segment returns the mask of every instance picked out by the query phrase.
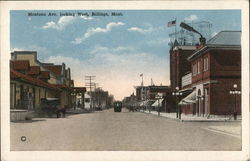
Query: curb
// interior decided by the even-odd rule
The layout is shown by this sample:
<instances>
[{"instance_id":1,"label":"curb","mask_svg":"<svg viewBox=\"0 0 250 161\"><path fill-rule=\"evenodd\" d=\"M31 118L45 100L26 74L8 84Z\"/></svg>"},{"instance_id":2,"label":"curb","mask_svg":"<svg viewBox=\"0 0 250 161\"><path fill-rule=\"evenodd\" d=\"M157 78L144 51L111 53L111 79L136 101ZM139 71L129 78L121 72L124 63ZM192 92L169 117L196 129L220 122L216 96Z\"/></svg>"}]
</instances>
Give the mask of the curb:
<instances>
[{"instance_id":1,"label":"curb","mask_svg":"<svg viewBox=\"0 0 250 161\"><path fill-rule=\"evenodd\" d=\"M218 133L227 135L232 136L237 138L241 138L241 135L234 134L232 133L221 130L216 129L208 127L209 128L203 128L203 129L211 131Z\"/></svg>"},{"instance_id":2,"label":"curb","mask_svg":"<svg viewBox=\"0 0 250 161\"><path fill-rule=\"evenodd\" d=\"M81 112L79 111L80 112L74 111L66 111L66 114L79 114L90 113L92 112L82 111Z\"/></svg>"},{"instance_id":3,"label":"curb","mask_svg":"<svg viewBox=\"0 0 250 161\"><path fill-rule=\"evenodd\" d=\"M165 118L170 119L181 122L240 122L243 120L238 120L222 119L217 119L219 120L211 119L212 120L206 119L202 119L204 120L200 119L189 119L191 120L187 119L181 119L169 117L163 116L161 115L159 116ZM140 111L138 111L145 114L149 114L153 115L158 116L156 113L156 115L151 113Z\"/></svg>"}]
</instances>

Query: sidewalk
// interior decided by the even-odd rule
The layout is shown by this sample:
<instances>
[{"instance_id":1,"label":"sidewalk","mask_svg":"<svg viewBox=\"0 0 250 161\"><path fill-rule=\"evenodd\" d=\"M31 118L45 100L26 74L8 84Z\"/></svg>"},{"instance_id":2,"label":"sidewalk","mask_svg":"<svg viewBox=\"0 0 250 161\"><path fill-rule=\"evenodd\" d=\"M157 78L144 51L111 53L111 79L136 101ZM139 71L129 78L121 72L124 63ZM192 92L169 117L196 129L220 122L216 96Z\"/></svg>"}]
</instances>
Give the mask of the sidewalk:
<instances>
[{"instance_id":1,"label":"sidewalk","mask_svg":"<svg viewBox=\"0 0 250 161\"><path fill-rule=\"evenodd\" d=\"M90 113L90 111L85 109L78 108L74 109L72 108L65 111L67 112L65 113L70 114L77 114L86 113Z\"/></svg>"},{"instance_id":2,"label":"sidewalk","mask_svg":"<svg viewBox=\"0 0 250 161\"><path fill-rule=\"evenodd\" d=\"M190 121L205 122L217 122L234 121L241 121L241 116L237 117L237 120L233 120L233 118L230 119L230 116L211 116L210 118L204 117L199 117L195 115L187 115L183 114L181 115L181 119L176 118L176 113L170 113L160 112L160 116L163 117L164 117L176 120L183 121L188 121L192 122ZM158 112L156 111L152 111L150 112L147 110L144 111L142 110L139 111L145 113L149 114L156 115L158 116Z\"/></svg>"}]
</instances>

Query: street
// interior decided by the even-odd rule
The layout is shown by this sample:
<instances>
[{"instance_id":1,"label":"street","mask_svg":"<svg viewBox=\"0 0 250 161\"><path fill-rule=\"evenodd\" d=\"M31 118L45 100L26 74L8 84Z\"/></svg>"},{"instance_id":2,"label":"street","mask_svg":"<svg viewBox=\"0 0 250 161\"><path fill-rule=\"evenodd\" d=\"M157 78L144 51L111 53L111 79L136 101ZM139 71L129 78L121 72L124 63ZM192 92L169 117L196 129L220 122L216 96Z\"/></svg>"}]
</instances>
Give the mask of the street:
<instances>
[{"instance_id":1,"label":"street","mask_svg":"<svg viewBox=\"0 0 250 161\"><path fill-rule=\"evenodd\" d=\"M241 137L235 137L224 133L220 133L206 129L209 127L227 127L225 128L239 127L242 122L182 122L153 115L137 112L129 112L125 108L121 113L117 112L113 112L113 109L106 110L92 113L90 113L71 115L67 115L66 118L36 118L31 121L11 123L11 150L17 151L36 150L54 150L77 151L85 150L104 151L108 150L117 151L125 151L129 150L134 151L179 150L241 150ZM26 136L26 140L21 141L22 136Z\"/></svg>"}]
</instances>

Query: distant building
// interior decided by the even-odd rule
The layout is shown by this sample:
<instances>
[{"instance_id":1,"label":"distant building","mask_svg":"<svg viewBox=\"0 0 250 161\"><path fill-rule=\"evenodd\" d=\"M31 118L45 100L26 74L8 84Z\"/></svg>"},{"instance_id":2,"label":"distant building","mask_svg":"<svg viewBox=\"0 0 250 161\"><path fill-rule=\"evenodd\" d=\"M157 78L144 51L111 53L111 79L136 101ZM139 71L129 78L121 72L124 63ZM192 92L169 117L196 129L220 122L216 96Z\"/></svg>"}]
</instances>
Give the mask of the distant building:
<instances>
[{"instance_id":1,"label":"distant building","mask_svg":"<svg viewBox=\"0 0 250 161\"><path fill-rule=\"evenodd\" d=\"M75 108L85 108L85 104L84 103L86 92L86 88L84 87L73 87L71 91L72 92L71 95L76 96L71 98L73 98L72 101L74 104Z\"/></svg>"},{"instance_id":2,"label":"distant building","mask_svg":"<svg viewBox=\"0 0 250 161\"><path fill-rule=\"evenodd\" d=\"M175 103L172 95L172 90L170 86L158 86L152 85L154 86L148 86L147 93L147 99L151 100L155 100L156 103L153 104L159 105L157 104L160 103L161 107L161 111L164 112L171 112L175 109L173 109L173 104ZM156 99L157 97L157 95L161 95L163 97L160 100L160 102Z\"/></svg>"},{"instance_id":3,"label":"distant building","mask_svg":"<svg viewBox=\"0 0 250 161\"><path fill-rule=\"evenodd\" d=\"M138 101L142 101L147 99L146 96L148 87L146 86L137 86L135 87L136 93L137 102Z\"/></svg>"},{"instance_id":4,"label":"distant building","mask_svg":"<svg viewBox=\"0 0 250 161\"><path fill-rule=\"evenodd\" d=\"M137 98L134 94L133 92L130 96L124 98L122 102L123 102L123 106L127 107L127 108L131 107L137 102Z\"/></svg>"},{"instance_id":5,"label":"distant building","mask_svg":"<svg viewBox=\"0 0 250 161\"><path fill-rule=\"evenodd\" d=\"M162 93L164 96L165 94L169 89L170 91L170 87L168 86L157 86L153 85L151 86L147 86L146 94L146 98L149 99L155 99L156 95L160 93Z\"/></svg>"},{"instance_id":6,"label":"distant building","mask_svg":"<svg viewBox=\"0 0 250 161\"><path fill-rule=\"evenodd\" d=\"M137 101L136 106L146 107L155 106L157 107L152 107L154 111L156 108L157 110L158 104L161 106L161 111L165 111L163 112L169 111L167 112L173 111L173 104L175 103L172 95L171 96L172 91L170 86L161 86L153 85L149 86L137 86L136 89L136 95L135 97ZM160 95L161 99L157 98L157 95Z\"/></svg>"},{"instance_id":7,"label":"distant building","mask_svg":"<svg viewBox=\"0 0 250 161\"><path fill-rule=\"evenodd\" d=\"M84 96L84 100L83 104L85 109L90 110L90 103L91 99L89 94L87 93L85 93ZM79 101L80 101L80 100L79 99Z\"/></svg>"}]
</instances>

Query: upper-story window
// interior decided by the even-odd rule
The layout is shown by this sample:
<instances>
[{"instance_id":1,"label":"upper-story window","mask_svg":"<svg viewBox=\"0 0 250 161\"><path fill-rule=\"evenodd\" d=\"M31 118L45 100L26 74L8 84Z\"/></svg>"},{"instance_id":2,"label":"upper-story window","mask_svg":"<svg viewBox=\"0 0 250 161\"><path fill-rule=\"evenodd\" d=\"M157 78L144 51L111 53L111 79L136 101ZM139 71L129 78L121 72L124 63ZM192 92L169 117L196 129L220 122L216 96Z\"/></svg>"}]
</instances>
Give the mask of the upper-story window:
<instances>
[{"instance_id":1,"label":"upper-story window","mask_svg":"<svg viewBox=\"0 0 250 161\"><path fill-rule=\"evenodd\" d=\"M197 75L197 64L195 63L192 68L194 68L192 70L193 76Z\"/></svg>"},{"instance_id":2,"label":"upper-story window","mask_svg":"<svg viewBox=\"0 0 250 161\"><path fill-rule=\"evenodd\" d=\"M203 70L206 71L206 58L204 58L203 61Z\"/></svg>"},{"instance_id":3,"label":"upper-story window","mask_svg":"<svg viewBox=\"0 0 250 161\"><path fill-rule=\"evenodd\" d=\"M200 61L198 61L197 66L197 74L200 74Z\"/></svg>"},{"instance_id":4,"label":"upper-story window","mask_svg":"<svg viewBox=\"0 0 250 161\"><path fill-rule=\"evenodd\" d=\"M208 57L207 57L203 59L204 63L204 71L208 71Z\"/></svg>"},{"instance_id":5,"label":"upper-story window","mask_svg":"<svg viewBox=\"0 0 250 161\"><path fill-rule=\"evenodd\" d=\"M208 58L207 56L206 61L206 70L208 70L209 65Z\"/></svg>"}]
</instances>

